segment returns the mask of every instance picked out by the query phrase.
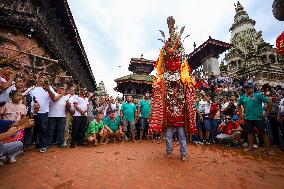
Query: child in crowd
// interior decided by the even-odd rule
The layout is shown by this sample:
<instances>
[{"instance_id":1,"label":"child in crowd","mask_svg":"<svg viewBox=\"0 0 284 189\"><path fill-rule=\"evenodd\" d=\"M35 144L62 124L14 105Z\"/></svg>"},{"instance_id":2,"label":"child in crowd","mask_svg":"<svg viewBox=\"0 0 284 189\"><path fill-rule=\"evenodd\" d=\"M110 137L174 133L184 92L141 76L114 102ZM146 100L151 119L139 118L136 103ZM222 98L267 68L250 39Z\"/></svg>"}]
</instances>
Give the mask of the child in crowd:
<instances>
[{"instance_id":1,"label":"child in crowd","mask_svg":"<svg viewBox=\"0 0 284 189\"><path fill-rule=\"evenodd\" d=\"M0 107L0 113L1 119L6 120L10 120L16 122L18 121L27 115L27 110L26 106L21 103L22 101L22 93L18 91L13 90L9 94L12 101L5 104L4 106ZM21 141L23 138L23 130L19 130L17 133L9 137L5 140L4 139L4 143L17 141Z\"/></svg>"},{"instance_id":2,"label":"child in crowd","mask_svg":"<svg viewBox=\"0 0 284 189\"><path fill-rule=\"evenodd\" d=\"M102 112L98 112L96 115L96 118L90 123L86 133L87 141L90 144L94 143L95 146L98 146L98 139L100 139L100 143L101 145L103 141L106 137L107 133L106 131L105 133L104 124L102 120L103 113Z\"/></svg>"}]
</instances>

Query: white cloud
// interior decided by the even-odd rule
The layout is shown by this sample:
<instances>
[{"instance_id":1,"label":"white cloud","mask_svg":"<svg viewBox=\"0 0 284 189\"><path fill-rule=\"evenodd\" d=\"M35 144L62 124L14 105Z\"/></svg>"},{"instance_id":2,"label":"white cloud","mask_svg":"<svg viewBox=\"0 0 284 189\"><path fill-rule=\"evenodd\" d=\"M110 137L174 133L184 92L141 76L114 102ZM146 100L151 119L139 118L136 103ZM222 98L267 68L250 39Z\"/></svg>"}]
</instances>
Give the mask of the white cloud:
<instances>
[{"instance_id":1,"label":"white cloud","mask_svg":"<svg viewBox=\"0 0 284 189\"><path fill-rule=\"evenodd\" d=\"M68 0L74 16L95 77L98 83L103 80L107 89L110 94L115 94L113 89L116 85L113 80L129 73L127 69L131 58L140 57L141 53L144 52L144 58L156 60L159 53L159 48L163 45L156 39L160 38L159 29L163 29L167 34L167 29L166 18L171 15L175 17L176 23L179 27L186 26L185 34L190 34L189 38L185 40L185 45L187 52L192 51L192 45L194 41L198 45L202 44L210 35L214 38L228 42L230 37L229 29L232 25L235 13L233 4L238 2L233 0L178 0L174 1L170 0L145 0L141 1L137 0L80 0L79 4L77 0ZM241 1L245 8L252 4L250 0ZM99 32L93 31L96 26ZM107 40L103 39L107 35ZM263 5L259 2L259 6ZM253 18L258 22L257 18Z\"/></svg>"}]
</instances>

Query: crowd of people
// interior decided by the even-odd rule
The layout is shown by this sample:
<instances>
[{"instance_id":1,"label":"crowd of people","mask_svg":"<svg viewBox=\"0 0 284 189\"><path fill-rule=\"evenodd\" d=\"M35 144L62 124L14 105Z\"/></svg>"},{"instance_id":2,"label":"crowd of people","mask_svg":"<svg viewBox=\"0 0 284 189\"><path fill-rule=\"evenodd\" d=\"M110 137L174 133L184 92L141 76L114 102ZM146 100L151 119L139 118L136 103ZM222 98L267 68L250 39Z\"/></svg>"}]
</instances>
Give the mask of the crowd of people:
<instances>
[{"instance_id":1,"label":"crowd of people","mask_svg":"<svg viewBox=\"0 0 284 189\"><path fill-rule=\"evenodd\" d=\"M284 141L284 89L280 86L272 87L267 84L261 86L255 85L254 78L242 79L225 77L221 75L216 77L212 74L204 79L197 78L197 87L200 92L196 101L197 114L197 121L198 135L193 136L193 140L195 144L209 144L219 142L223 142L229 145L235 145L237 148L244 147L246 151L250 151L256 148L260 145L264 145L269 155L273 154L270 149L270 146L280 147L283 151Z\"/></svg>"},{"instance_id":2,"label":"crowd of people","mask_svg":"<svg viewBox=\"0 0 284 189\"><path fill-rule=\"evenodd\" d=\"M140 141L151 138L153 141L157 140L164 141L163 133L153 133L149 136L149 119L151 108L151 97L147 92L141 100L134 100L130 95L124 100L118 97L98 96L81 87L63 84L51 85L43 74L38 74L34 85L28 86L28 80L19 76L13 66L9 64L2 64L0 72L0 152L0 165L6 162L15 164L17 155L23 151L27 151L35 147L42 153L47 152L51 145L56 145L60 148L74 148L78 146L97 146L111 142ZM283 149L284 143L284 89L279 86L271 88L269 85L257 86L252 78L244 80L235 78L233 79L222 75L218 76L212 75L201 77L195 76L197 96L195 101L195 105L197 117L196 121L197 133L187 133L187 141L197 145L209 145L213 143L223 143L250 151L261 145L265 145L267 154L272 155L271 145Z\"/></svg>"}]
</instances>

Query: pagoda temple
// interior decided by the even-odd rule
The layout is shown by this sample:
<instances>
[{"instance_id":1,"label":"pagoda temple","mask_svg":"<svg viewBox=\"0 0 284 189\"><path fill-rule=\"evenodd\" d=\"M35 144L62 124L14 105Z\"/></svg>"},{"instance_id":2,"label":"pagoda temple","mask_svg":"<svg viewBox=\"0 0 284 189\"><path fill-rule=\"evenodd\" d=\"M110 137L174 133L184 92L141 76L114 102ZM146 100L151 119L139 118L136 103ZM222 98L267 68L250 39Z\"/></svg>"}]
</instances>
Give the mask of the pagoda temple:
<instances>
[{"instance_id":1,"label":"pagoda temple","mask_svg":"<svg viewBox=\"0 0 284 189\"><path fill-rule=\"evenodd\" d=\"M21 66L25 71L24 76L33 75L39 72L47 75L53 84L63 82L68 78L74 83L86 88L90 91L96 91L96 83L86 54L82 43L70 9L67 0L6 0L0 2L0 62L6 62L11 59L10 63Z\"/></svg>"},{"instance_id":2,"label":"pagoda temple","mask_svg":"<svg viewBox=\"0 0 284 189\"><path fill-rule=\"evenodd\" d=\"M209 35L209 39L206 41L187 56L188 62L192 70L198 74L205 73L214 73L214 75L218 75L220 74L219 63L218 59L220 54L221 54L230 48L231 48L232 45L212 38Z\"/></svg>"},{"instance_id":3,"label":"pagoda temple","mask_svg":"<svg viewBox=\"0 0 284 189\"><path fill-rule=\"evenodd\" d=\"M155 65L155 61L151 60L144 59L142 54L140 58L131 58L131 60L128 69L129 71L133 72L132 74L115 79L115 81L117 85L114 89L118 92L122 93L124 97L126 95L131 95L136 99L141 99L145 93L151 93L152 91L152 83L154 79L154 76L149 74L153 71Z\"/></svg>"},{"instance_id":4,"label":"pagoda temple","mask_svg":"<svg viewBox=\"0 0 284 189\"><path fill-rule=\"evenodd\" d=\"M230 42L233 46L228 52L225 56L225 60L228 65L222 64L222 69L225 74L232 77L236 76L246 78L250 77L254 77L255 83L262 85L268 83L273 86L280 85L284 85L284 61L283 57L278 54L273 46L263 40L262 36L262 32L257 32L254 26L256 22L252 19L249 16L240 3L238 2L235 8L236 14L234 18L234 23L230 29L231 33L231 40Z\"/></svg>"},{"instance_id":5,"label":"pagoda temple","mask_svg":"<svg viewBox=\"0 0 284 189\"><path fill-rule=\"evenodd\" d=\"M107 94L104 83L102 80L97 87L96 95L99 97L106 96Z\"/></svg>"}]
</instances>

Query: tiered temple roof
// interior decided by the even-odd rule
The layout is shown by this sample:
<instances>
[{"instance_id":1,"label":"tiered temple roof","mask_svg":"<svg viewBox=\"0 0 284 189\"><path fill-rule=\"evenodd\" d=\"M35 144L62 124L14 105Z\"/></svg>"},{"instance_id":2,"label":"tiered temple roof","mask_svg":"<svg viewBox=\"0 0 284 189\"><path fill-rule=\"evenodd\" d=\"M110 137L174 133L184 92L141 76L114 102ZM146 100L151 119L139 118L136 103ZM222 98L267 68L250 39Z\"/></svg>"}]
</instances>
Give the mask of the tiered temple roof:
<instances>
[{"instance_id":1,"label":"tiered temple roof","mask_svg":"<svg viewBox=\"0 0 284 189\"><path fill-rule=\"evenodd\" d=\"M245 78L253 76L255 77L255 82L258 84L263 84L268 83L275 86L284 84L283 80L284 74L284 60L280 55L276 53L276 49L271 45L263 40L262 31L256 31L255 26L256 22L252 20L242 6L239 1L235 9L236 13L231 29L230 27L231 35L231 42L233 46L228 52L225 56L225 60L227 64L222 67L223 72L230 76L236 77L236 76Z\"/></svg>"},{"instance_id":2,"label":"tiered temple roof","mask_svg":"<svg viewBox=\"0 0 284 189\"><path fill-rule=\"evenodd\" d=\"M232 47L232 45L228 43L223 42L209 37L210 38L192 52L189 55L188 53L187 59L191 69L196 69L203 64L201 63L206 59L210 57L217 57L225 51Z\"/></svg>"},{"instance_id":3,"label":"tiered temple roof","mask_svg":"<svg viewBox=\"0 0 284 189\"><path fill-rule=\"evenodd\" d=\"M152 87L152 83L155 77L155 76L149 74L153 71L155 65L155 61L151 60L144 59L142 54L140 58L131 58L130 64L129 65L128 70L133 72L132 74L128 75L115 79L115 81L117 85L114 89L119 92L120 92L125 95L126 94L130 94L134 96L136 98L141 98L145 92L151 92Z\"/></svg>"}]
</instances>

